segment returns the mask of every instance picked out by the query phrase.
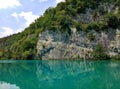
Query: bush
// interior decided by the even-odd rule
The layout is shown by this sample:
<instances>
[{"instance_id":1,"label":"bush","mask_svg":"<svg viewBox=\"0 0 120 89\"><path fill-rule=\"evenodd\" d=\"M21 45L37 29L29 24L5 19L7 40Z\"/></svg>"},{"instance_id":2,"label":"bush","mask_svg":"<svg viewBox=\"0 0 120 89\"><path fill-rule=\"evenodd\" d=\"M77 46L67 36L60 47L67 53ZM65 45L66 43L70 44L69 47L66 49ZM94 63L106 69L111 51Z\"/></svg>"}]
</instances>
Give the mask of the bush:
<instances>
[{"instance_id":1,"label":"bush","mask_svg":"<svg viewBox=\"0 0 120 89\"><path fill-rule=\"evenodd\" d=\"M90 41L94 41L95 40L95 36L92 32L88 32L90 33L87 33L87 37Z\"/></svg>"},{"instance_id":2,"label":"bush","mask_svg":"<svg viewBox=\"0 0 120 89\"><path fill-rule=\"evenodd\" d=\"M104 18L104 22L107 24L108 28L112 27L110 28L116 28L114 29L118 28L120 24L119 25L120 21L120 20L118 16L113 14L108 14L103 17Z\"/></svg>"},{"instance_id":3,"label":"bush","mask_svg":"<svg viewBox=\"0 0 120 89\"><path fill-rule=\"evenodd\" d=\"M117 55L112 57L113 60L120 60L120 54Z\"/></svg>"},{"instance_id":4,"label":"bush","mask_svg":"<svg viewBox=\"0 0 120 89\"><path fill-rule=\"evenodd\" d=\"M100 30L99 29L98 23L92 22L93 23L89 23L87 26L88 31L89 30L94 30L92 29L96 30Z\"/></svg>"},{"instance_id":5,"label":"bush","mask_svg":"<svg viewBox=\"0 0 120 89\"><path fill-rule=\"evenodd\" d=\"M105 60L109 59L106 52L105 48L100 44L96 45L96 46L93 50L92 55L94 60Z\"/></svg>"},{"instance_id":6,"label":"bush","mask_svg":"<svg viewBox=\"0 0 120 89\"><path fill-rule=\"evenodd\" d=\"M24 59L27 60L25 59L29 60L33 60L34 58L34 52L33 54L32 50L28 50L30 51L26 51L22 53L22 59Z\"/></svg>"}]
</instances>

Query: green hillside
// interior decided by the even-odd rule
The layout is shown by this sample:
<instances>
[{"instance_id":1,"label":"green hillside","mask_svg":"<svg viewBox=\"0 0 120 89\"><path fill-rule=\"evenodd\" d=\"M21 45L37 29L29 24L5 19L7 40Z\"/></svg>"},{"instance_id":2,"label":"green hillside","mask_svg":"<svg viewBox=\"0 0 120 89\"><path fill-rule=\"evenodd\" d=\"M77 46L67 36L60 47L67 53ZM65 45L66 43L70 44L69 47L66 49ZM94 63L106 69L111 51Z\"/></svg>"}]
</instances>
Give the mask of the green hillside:
<instances>
[{"instance_id":1,"label":"green hillside","mask_svg":"<svg viewBox=\"0 0 120 89\"><path fill-rule=\"evenodd\" d=\"M52 30L56 31L61 32L67 31L69 34L70 36L71 32L70 27L75 28L79 31L82 30L86 32L86 33L93 29L99 32L100 31L107 31L105 30L111 28L115 29L120 28L120 0L67 0L64 2L62 2L58 4L55 8L50 7L45 11L44 15L35 20L34 22L30 24L30 26L26 28L23 32L6 37L0 39L0 59L38 59L36 54L37 52L36 47L39 35L40 32L46 30ZM91 9L92 16L92 20L87 22L88 21L82 21L78 19L80 14L84 13L83 14L87 12L87 9ZM107 10L109 9L105 9L103 5L114 5L114 8L110 9L110 11ZM92 40L93 39L92 36L90 36L88 37Z\"/></svg>"}]
</instances>

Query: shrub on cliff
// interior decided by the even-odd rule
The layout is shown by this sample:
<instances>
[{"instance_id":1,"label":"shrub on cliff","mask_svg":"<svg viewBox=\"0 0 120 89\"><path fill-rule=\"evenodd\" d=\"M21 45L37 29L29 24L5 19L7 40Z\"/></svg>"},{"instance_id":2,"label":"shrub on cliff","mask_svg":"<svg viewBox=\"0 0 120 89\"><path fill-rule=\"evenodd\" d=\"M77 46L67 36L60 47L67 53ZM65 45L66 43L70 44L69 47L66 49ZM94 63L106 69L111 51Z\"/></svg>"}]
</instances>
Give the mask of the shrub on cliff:
<instances>
[{"instance_id":1,"label":"shrub on cliff","mask_svg":"<svg viewBox=\"0 0 120 89\"><path fill-rule=\"evenodd\" d=\"M94 60L105 60L109 59L106 52L105 48L100 44L96 45L96 46L93 50L92 55Z\"/></svg>"},{"instance_id":2,"label":"shrub on cliff","mask_svg":"<svg viewBox=\"0 0 120 89\"><path fill-rule=\"evenodd\" d=\"M94 33L90 32L88 34L87 32L87 37L89 40L90 41L94 41L95 39L95 37Z\"/></svg>"},{"instance_id":3,"label":"shrub on cliff","mask_svg":"<svg viewBox=\"0 0 120 89\"><path fill-rule=\"evenodd\" d=\"M120 60L120 54L117 55L112 57L113 61L114 60L117 59L115 60Z\"/></svg>"}]
</instances>

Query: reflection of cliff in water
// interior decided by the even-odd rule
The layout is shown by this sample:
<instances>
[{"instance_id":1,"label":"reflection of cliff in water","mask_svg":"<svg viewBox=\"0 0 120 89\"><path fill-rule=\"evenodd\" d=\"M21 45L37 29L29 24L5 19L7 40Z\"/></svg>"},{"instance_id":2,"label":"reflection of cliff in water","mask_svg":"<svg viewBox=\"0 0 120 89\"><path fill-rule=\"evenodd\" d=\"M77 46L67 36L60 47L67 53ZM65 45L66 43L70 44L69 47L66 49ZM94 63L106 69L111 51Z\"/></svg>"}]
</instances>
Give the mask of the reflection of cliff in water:
<instances>
[{"instance_id":1,"label":"reflection of cliff in water","mask_svg":"<svg viewBox=\"0 0 120 89\"><path fill-rule=\"evenodd\" d=\"M84 62L78 61L74 61L68 60L62 61L58 61L54 60L56 61L40 61L42 62L36 65L37 69L37 76L40 81L45 80L57 79L61 79L65 77L76 77L76 76L81 74L91 72L89 71L94 71L94 69L92 65L92 62L82 61Z\"/></svg>"},{"instance_id":2,"label":"reflection of cliff in water","mask_svg":"<svg viewBox=\"0 0 120 89\"><path fill-rule=\"evenodd\" d=\"M114 86L119 87L120 83L120 72L117 70L120 68L119 63L111 61L70 61L66 60L62 61L58 61L54 60L56 61L41 61L41 62L36 64L37 70L36 74L40 84L41 84L43 85L41 86L46 88L46 85L50 87L52 89L58 89L57 85L58 87L59 85L59 89L86 89L89 87L89 89L107 89L114 89ZM44 81L47 83L42 83ZM64 86L68 85L67 86L67 87ZM86 85L87 87L84 86ZM69 88L68 87L69 85ZM75 88L76 87L78 88Z\"/></svg>"},{"instance_id":3,"label":"reflection of cliff in water","mask_svg":"<svg viewBox=\"0 0 120 89\"><path fill-rule=\"evenodd\" d=\"M72 78L74 78L83 73L88 73L86 72L93 71L94 69L91 63L76 61L36 61L26 62L22 61L18 62L17 61L15 62L8 62L0 63L0 71L1 69L0 76L0 81L4 81L13 84L15 84L21 88L19 89L29 89L27 88L31 87L31 89L37 89L45 85L46 87L46 85L42 83L46 83L45 82L48 84L54 85L50 83L52 83L56 80L58 80L71 77Z\"/></svg>"},{"instance_id":4,"label":"reflection of cliff in water","mask_svg":"<svg viewBox=\"0 0 120 89\"><path fill-rule=\"evenodd\" d=\"M38 89L38 85L37 82L38 84L36 77L36 72L35 74L36 70L36 68L35 64L36 66L35 62L31 62L23 61L24 62L20 61L16 61L14 62L10 62L0 63L0 81L9 82L7 83L15 84L21 88L19 89ZM36 86L33 84L36 83Z\"/></svg>"},{"instance_id":5,"label":"reflection of cliff in water","mask_svg":"<svg viewBox=\"0 0 120 89\"><path fill-rule=\"evenodd\" d=\"M79 86L79 80L80 82L82 75L83 77L86 76L87 73L94 71L94 68L92 66L92 62L86 62L88 61L84 62L79 61L65 60L56 60L58 61L54 60L55 61L51 60L52 61L43 60L45 61L41 61L41 62L36 64L37 70L36 74L40 84L42 84L42 87L40 86L39 85L40 89L43 87L46 89L75 89L73 88L78 89L74 87L77 86ZM49 88L47 87L45 86L49 86ZM44 83L42 82L45 81Z\"/></svg>"},{"instance_id":6,"label":"reflection of cliff in water","mask_svg":"<svg viewBox=\"0 0 120 89\"><path fill-rule=\"evenodd\" d=\"M23 61L5 62L7 63L0 62L0 81L3 81L12 85L14 84L20 88L21 89L86 89L84 85L88 86L89 88L90 89L101 89L102 86L102 89L113 89L115 85L116 86L119 87L120 83L120 71L118 71L120 68L120 64L119 62L105 61L83 61L75 60L77 61L71 60L44 60L42 61ZM93 84L98 85L100 86L93 86ZM74 88L77 87L79 88Z\"/></svg>"}]
</instances>

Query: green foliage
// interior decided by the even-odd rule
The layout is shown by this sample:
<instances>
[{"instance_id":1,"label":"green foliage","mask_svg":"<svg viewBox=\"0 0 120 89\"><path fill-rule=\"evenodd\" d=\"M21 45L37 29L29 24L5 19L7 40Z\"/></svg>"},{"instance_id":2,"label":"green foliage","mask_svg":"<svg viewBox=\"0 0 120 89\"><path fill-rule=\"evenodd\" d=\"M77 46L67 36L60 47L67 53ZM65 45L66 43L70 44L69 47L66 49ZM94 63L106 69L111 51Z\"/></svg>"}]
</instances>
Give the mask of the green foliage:
<instances>
[{"instance_id":1,"label":"green foliage","mask_svg":"<svg viewBox=\"0 0 120 89\"><path fill-rule=\"evenodd\" d=\"M88 32L90 33L87 33L87 37L90 41L94 41L95 40L95 36L92 32Z\"/></svg>"},{"instance_id":2,"label":"green foliage","mask_svg":"<svg viewBox=\"0 0 120 89\"><path fill-rule=\"evenodd\" d=\"M77 31L81 31L82 29L82 27L80 23L78 23L74 22L74 26L76 27Z\"/></svg>"},{"instance_id":3,"label":"green foliage","mask_svg":"<svg viewBox=\"0 0 120 89\"><path fill-rule=\"evenodd\" d=\"M25 29L26 30L21 33L15 34L11 36L10 36L0 39L0 45L1 43L0 48L0 59L34 59L34 58L36 55L36 47L38 35L40 33L41 29L36 29L34 28L33 30L33 27L31 28L30 29L31 25L30 27Z\"/></svg>"},{"instance_id":4,"label":"green foliage","mask_svg":"<svg viewBox=\"0 0 120 89\"><path fill-rule=\"evenodd\" d=\"M31 52L34 50L31 49L22 53L22 59L26 59L33 60L34 58L34 52Z\"/></svg>"},{"instance_id":5,"label":"green foliage","mask_svg":"<svg viewBox=\"0 0 120 89\"><path fill-rule=\"evenodd\" d=\"M99 30L99 25L96 23L90 23L88 24L86 29L91 30Z\"/></svg>"},{"instance_id":6,"label":"green foliage","mask_svg":"<svg viewBox=\"0 0 120 89\"><path fill-rule=\"evenodd\" d=\"M100 44L98 44L93 50L92 55L94 60L108 60L109 59L106 53L106 51L104 47Z\"/></svg>"},{"instance_id":7,"label":"green foliage","mask_svg":"<svg viewBox=\"0 0 120 89\"><path fill-rule=\"evenodd\" d=\"M45 12L44 15L38 18L32 23L31 23L29 27L26 28L23 32L6 37L0 39L0 59L35 59L36 55L36 47L39 34L41 32L45 30L51 30L61 32L61 33L68 32L68 37L71 33L71 27L77 29L77 31L84 31L88 32L87 35L88 39L91 41L93 41L95 37L92 33L88 33L92 30L101 31L105 31L105 29L112 28L114 29L119 28L120 24L120 17L119 13L117 14L112 13L108 13L108 12L103 10L104 8L98 6L102 4L103 3L105 3L109 5L110 2L110 4L112 3L119 7L120 9L120 3L119 5L120 0L64 0L67 2L62 2L57 5L56 8L51 8L53 7L48 8ZM77 19L75 18L80 16L80 14L86 14L86 10L89 8L91 8L93 12L92 12L91 16L93 19L94 20L87 23L83 22L85 21L80 21ZM99 56L103 56L103 59L105 59L106 55L102 47L97 46L97 48L95 48L93 53L95 58L96 59L101 57ZM98 52L100 51L104 52L102 53ZM97 54L95 53L96 51L97 53ZM101 20L96 20L99 19Z\"/></svg>"},{"instance_id":8,"label":"green foliage","mask_svg":"<svg viewBox=\"0 0 120 89\"><path fill-rule=\"evenodd\" d=\"M24 40L21 46L22 46L22 50L27 51L25 50L34 49L34 45L35 47L36 45L35 41L30 39L25 39L27 40Z\"/></svg>"},{"instance_id":9,"label":"green foliage","mask_svg":"<svg viewBox=\"0 0 120 89\"><path fill-rule=\"evenodd\" d=\"M114 60L120 60L120 54L118 54L114 56L111 58Z\"/></svg>"},{"instance_id":10,"label":"green foliage","mask_svg":"<svg viewBox=\"0 0 120 89\"><path fill-rule=\"evenodd\" d=\"M104 22L106 22L108 28L115 28L115 29L119 27L120 23L120 19L119 16L112 14L108 14L104 16Z\"/></svg>"}]
</instances>

